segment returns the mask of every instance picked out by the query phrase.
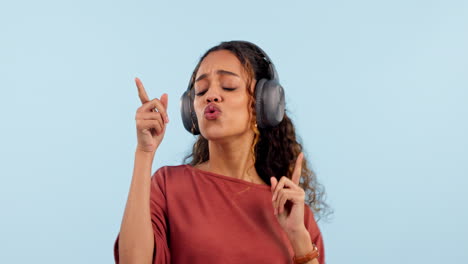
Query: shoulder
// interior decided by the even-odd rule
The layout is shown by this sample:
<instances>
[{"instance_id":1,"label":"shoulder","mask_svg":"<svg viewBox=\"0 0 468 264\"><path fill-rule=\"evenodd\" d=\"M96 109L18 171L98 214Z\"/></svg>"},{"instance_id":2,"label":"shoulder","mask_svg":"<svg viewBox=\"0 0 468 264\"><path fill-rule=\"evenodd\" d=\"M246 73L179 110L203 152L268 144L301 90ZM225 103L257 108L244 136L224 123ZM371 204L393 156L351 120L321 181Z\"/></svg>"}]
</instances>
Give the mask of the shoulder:
<instances>
[{"instance_id":1,"label":"shoulder","mask_svg":"<svg viewBox=\"0 0 468 264\"><path fill-rule=\"evenodd\" d=\"M155 171L151 178L151 188L152 192L158 190L160 190L164 195L175 196L179 194L193 190L193 187L196 182L190 165L184 164L183 165L169 166L163 166Z\"/></svg>"},{"instance_id":2,"label":"shoulder","mask_svg":"<svg viewBox=\"0 0 468 264\"><path fill-rule=\"evenodd\" d=\"M181 178L186 178L184 176L190 173L190 166L186 164L181 164L183 165L167 166L163 166L156 170L153 174L151 178L152 183L156 183L159 185L165 185L169 183L167 182L176 182L181 180Z\"/></svg>"},{"instance_id":3,"label":"shoulder","mask_svg":"<svg viewBox=\"0 0 468 264\"><path fill-rule=\"evenodd\" d=\"M183 164L182 165L168 166L163 166L156 170L153 175L152 177L165 177L168 175L178 175L186 173L189 168L189 165Z\"/></svg>"}]
</instances>

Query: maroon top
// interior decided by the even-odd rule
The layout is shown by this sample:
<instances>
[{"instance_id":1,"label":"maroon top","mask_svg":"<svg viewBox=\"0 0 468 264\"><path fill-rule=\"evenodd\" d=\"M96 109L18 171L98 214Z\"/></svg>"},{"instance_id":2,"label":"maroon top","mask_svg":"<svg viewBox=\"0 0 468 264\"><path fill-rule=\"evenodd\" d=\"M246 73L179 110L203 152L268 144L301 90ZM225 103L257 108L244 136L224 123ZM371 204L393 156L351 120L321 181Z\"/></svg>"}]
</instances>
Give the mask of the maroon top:
<instances>
[{"instance_id":1,"label":"maroon top","mask_svg":"<svg viewBox=\"0 0 468 264\"><path fill-rule=\"evenodd\" d=\"M151 179L150 208L155 247L152 264L166 264L173 263L177 264L242 263L264 263L277 264L293 263L292 259L294 252L286 234L279 224L274 214L271 199L272 195L270 185L257 184L219 174L203 171L189 165L163 166L155 172ZM308 205L304 204L305 208L304 222L313 242L318 248L320 252L319 263L324 264L324 247L321 233L314 219L313 214ZM119 264L118 245L119 233L114 244L114 254L115 262Z\"/></svg>"}]
</instances>

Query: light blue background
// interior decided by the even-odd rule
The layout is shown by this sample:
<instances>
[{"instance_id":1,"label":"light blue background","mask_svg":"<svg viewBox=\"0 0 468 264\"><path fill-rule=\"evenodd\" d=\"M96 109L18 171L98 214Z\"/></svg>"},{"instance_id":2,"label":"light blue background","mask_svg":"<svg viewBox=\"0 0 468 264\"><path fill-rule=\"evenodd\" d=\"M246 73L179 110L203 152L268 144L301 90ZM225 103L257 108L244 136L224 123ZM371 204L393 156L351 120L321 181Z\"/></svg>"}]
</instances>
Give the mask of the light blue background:
<instances>
[{"instance_id":1,"label":"light blue background","mask_svg":"<svg viewBox=\"0 0 468 264\"><path fill-rule=\"evenodd\" d=\"M325 240L327 263L465 263L468 258L468 123L468 1L437 1L280 1L185 1L88 1L3 1L0 5L0 113L1 117L0 158L0 259L2 263L113 263L113 245L120 226L132 173L136 138L134 116L140 104L133 78L141 77L151 99L168 92L170 121L164 141L156 155L152 171L163 165L177 165L189 150L194 138L183 129L179 109L179 99L187 84L191 72L204 51L224 40L243 39L255 42L267 51L276 65L287 95L287 106L303 142L311 165L326 188L329 203L336 212L330 222L319 222Z\"/></svg>"}]
</instances>

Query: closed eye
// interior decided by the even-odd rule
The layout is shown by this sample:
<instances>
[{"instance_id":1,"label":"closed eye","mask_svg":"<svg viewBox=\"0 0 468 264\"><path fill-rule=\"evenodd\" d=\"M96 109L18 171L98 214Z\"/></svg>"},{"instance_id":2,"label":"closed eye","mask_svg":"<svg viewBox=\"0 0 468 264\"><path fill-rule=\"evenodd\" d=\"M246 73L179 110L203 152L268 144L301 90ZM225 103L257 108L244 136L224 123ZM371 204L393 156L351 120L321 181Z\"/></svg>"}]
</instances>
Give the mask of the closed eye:
<instances>
[{"instance_id":1,"label":"closed eye","mask_svg":"<svg viewBox=\"0 0 468 264\"><path fill-rule=\"evenodd\" d=\"M238 88L233 88L223 87L223 90L229 91L233 91L237 89ZM194 94L197 96L203 96L206 92L207 90Z\"/></svg>"},{"instance_id":2,"label":"closed eye","mask_svg":"<svg viewBox=\"0 0 468 264\"><path fill-rule=\"evenodd\" d=\"M197 96L201 96L205 94L206 93L206 89L205 91L194 94Z\"/></svg>"},{"instance_id":3,"label":"closed eye","mask_svg":"<svg viewBox=\"0 0 468 264\"><path fill-rule=\"evenodd\" d=\"M236 88L233 88L223 87L224 90L231 91L236 90Z\"/></svg>"}]
</instances>

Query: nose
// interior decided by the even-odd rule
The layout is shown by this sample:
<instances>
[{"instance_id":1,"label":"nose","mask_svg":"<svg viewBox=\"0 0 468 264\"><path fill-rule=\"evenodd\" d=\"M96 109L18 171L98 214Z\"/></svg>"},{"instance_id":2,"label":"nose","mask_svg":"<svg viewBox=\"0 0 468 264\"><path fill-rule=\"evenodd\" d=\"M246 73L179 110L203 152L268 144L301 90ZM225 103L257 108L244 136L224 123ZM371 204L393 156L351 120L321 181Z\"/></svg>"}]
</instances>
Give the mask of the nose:
<instances>
[{"instance_id":1,"label":"nose","mask_svg":"<svg viewBox=\"0 0 468 264\"><path fill-rule=\"evenodd\" d=\"M209 90L206 95L206 99L207 103L215 102L219 102L221 101L221 97L218 92L214 91L217 89L209 89Z\"/></svg>"},{"instance_id":2,"label":"nose","mask_svg":"<svg viewBox=\"0 0 468 264\"><path fill-rule=\"evenodd\" d=\"M214 96L210 96L212 97L207 97L207 101L208 103L213 102L219 102L220 101L218 97Z\"/></svg>"}]
</instances>

